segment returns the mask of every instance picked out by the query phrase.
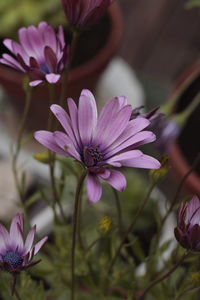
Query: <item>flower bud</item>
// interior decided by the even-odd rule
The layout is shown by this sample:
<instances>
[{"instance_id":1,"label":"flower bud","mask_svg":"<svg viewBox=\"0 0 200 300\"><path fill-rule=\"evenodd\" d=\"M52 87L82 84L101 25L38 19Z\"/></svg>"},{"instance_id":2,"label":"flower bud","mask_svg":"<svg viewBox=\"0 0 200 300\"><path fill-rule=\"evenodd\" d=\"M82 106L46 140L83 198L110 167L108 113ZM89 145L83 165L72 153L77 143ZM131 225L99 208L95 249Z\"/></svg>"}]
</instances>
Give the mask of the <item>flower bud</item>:
<instances>
[{"instance_id":1,"label":"flower bud","mask_svg":"<svg viewBox=\"0 0 200 300\"><path fill-rule=\"evenodd\" d=\"M100 231L103 233L107 233L111 231L113 227L113 225L112 218L108 216L103 217L100 221L99 226Z\"/></svg>"},{"instance_id":2,"label":"flower bud","mask_svg":"<svg viewBox=\"0 0 200 300\"><path fill-rule=\"evenodd\" d=\"M44 151L46 152L41 152L37 153L33 156L35 160L39 161L40 162L45 164L49 164L53 159L52 160L52 156L50 156L48 151Z\"/></svg>"},{"instance_id":3,"label":"flower bud","mask_svg":"<svg viewBox=\"0 0 200 300\"><path fill-rule=\"evenodd\" d=\"M200 201L198 197L194 196L189 202L183 203L181 204L178 215L178 226L175 228L174 233L177 240L181 245L184 248L189 249L195 251L199 251L200 249Z\"/></svg>"},{"instance_id":4,"label":"flower bud","mask_svg":"<svg viewBox=\"0 0 200 300\"><path fill-rule=\"evenodd\" d=\"M154 182L157 182L162 179L166 176L169 170L169 161L168 156L164 155L166 156L162 156L160 160L161 166L159 169L156 169L150 170L150 174Z\"/></svg>"}]
</instances>

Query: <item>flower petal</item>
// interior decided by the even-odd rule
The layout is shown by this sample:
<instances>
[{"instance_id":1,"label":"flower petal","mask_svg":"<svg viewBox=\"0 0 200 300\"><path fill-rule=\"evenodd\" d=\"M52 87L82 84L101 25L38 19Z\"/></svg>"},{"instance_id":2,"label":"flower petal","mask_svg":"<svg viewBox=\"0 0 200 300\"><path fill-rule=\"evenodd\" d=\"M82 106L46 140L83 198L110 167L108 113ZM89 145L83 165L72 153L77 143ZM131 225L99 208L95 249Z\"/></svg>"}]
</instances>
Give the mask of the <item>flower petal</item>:
<instances>
[{"instance_id":1,"label":"flower petal","mask_svg":"<svg viewBox=\"0 0 200 300\"><path fill-rule=\"evenodd\" d=\"M91 202L95 203L100 200L102 193L102 187L96 175L90 174L89 173L86 179L86 185L88 198Z\"/></svg>"},{"instance_id":2,"label":"flower petal","mask_svg":"<svg viewBox=\"0 0 200 300\"><path fill-rule=\"evenodd\" d=\"M124 191L126 187L126 179L124 175L120 172L115 170L110 170L110 176L107 178L103 178L100 174L99 177L100 177L110 184L111 186L120 191Z\"/></svg>"},{"instance_id":3,"label":"flower petal","mask_svg":"<svg viewBox=\"0 0 200 300\"><path fill-rule=\"evenodd\" d=\"M49 73L51 74L46 74L45 77L47 81L48 82L52 84L55 84L60 78L61 77L60 74Z\"/></svg>"},{"instance_id":4,"label":"flower petal","mask_svg":"<svg viewBox=\"0 0 200 300\"><path fill-rule=\"evenodd\" d=\"M13 219L10 228L10 245L14 248L13 250L19 249L17 250L22 251L23 251L24 246L23 235L22 237L23 231L23 215L21 214L17 214Z\"/></svg>"},{"instance_id":5,"label":"flower petal","mask_svg":"<svg viewBox=\"0 0 200 300\"><path fill-rule=\"evenodd\" d=\"M161 166L159 161L152 157L144 154L138 157L131 159L126 159L122 161L121 162L121 163L123 166L132 167L148 169L159 169L160 167Z\"/></svg>"},{"instance_id":6,"label":"flower petal","mask_svg":"<svg viewBox=\"0 0 200 300\"><path fill-rule=\"evenodd\" d=\"M66 151L65 151L58 146L55 140L55 138L52 132L46 131L38 131L34 133L34 135L35 139L45 147L57 153L58 154L67 156L65 155L67 155Z\"/></svg>"},{"instance_id":7,"label":"flower petal","mask_svg":"<svg viewBox=\"0 0 200 300\"><path fill-rule=\"evenodd\" d=\"M36 255L44 244L45 244L48 239L47 235L46 237L45 237L37 243L34 247L34 255Z\"/></svg>"},{"instance_id":8,"label":"flower petal","mask_svg":"<svg viewBox=\"0 0 200 300\"><path fill-rule=\"evenodd\" d=\"M25 250L23 254L24 255L25 255L31 250L33 243L36 231L36 224L29 232L26 239L25 244Z\"/></svg>"},{"instance_id":9,"label":"flower petal","mask_svg":"<svg viewBox=\"0 0 200 300\"><path fill-rule=\"evenodd\" d=\"M44 81L40 80L33 80L35 81L30 81L29 84L31 87L34 87L42 83Z\"/></svg>"},{"instance_id":10,"label":"flower petal","mask_svg":"<svg viewBox=\"0 0 200 300\"><path fill-rule=\"evenodd\" d=\"M83 144L85 145L89 145L91 141L92 135L97 123L97 111L95 99L92 93L88 90L83 90L81 93L79 101L78 112L78 121L80 136Z\"/></svg>"}]
</instances>

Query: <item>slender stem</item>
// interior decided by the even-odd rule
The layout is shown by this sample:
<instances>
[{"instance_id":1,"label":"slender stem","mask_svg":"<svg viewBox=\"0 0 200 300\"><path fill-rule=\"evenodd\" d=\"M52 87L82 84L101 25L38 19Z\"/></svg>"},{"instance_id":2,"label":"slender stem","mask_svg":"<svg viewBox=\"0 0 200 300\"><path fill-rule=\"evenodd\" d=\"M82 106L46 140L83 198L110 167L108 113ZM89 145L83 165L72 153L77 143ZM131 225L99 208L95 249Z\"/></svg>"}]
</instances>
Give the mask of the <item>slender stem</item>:
<instances>
[{"instance_id":1,"label":"slender stem","mask_svg":"<svg viewBox=\"0 0 200 300\"><path fill-rule=\"evenodd\" d=\"M186 252L181 258L170 270L160 277L152 281L149 285L140 296L139 300L144 300L148 292L154 287L168 277L178 268L176 267L179 267L184 260L189 254L189 252Z\"/></svg>"},{"instance_id":2,"label":"slender stem","mask_svg":"<svg viewBox=\"0 0 200 300\"><path fill-rule=\"evenodd\" d=\"M185 294L196 290L197 292L200 288L200 287L198 287L190 286L190 287L181 292L175 299L176 300L180 300L182 296L185 296Z\"/></svg>"},{"instance_id":3,"label":"slender stem","mask_svg":"<svg viewBox=\"0 0 200 300\"><path fill-rule=\"evenodd\" d=\"M15 295L17 299L18 300L22 300L22 299L16 289L15 290L14 296Z\"/></svg>"},{"instance_id":4,"label":"slender stem","mask_svg":"<svg viewBox=\"0 0 200 300\"><path fill-rule=\"evenodd\" d=\"M17 189L18 195L22 204L23 204L24 198L24 192L19 179L18 176L17 162L19 155L21 147L23 134L24 132L25 127L28 114L31 102L32 90L29 86L26 91L26 96L25 107L23 113L21 122L19 128L18 132L17 137L16 147L13 152L12 164L12 168L14 177L15 183Z\"/></svg>"},{"instance_id":5,"label":"slender stem","mask_svg":"<svg viewBox=\"0 0 200 300\"><path fill-rule=\"evenodd\" d=\"M75 300L75 256L76 244L76 240L78 221L78 210L80 197L83 184L85 178L87 174L87 171L84 171L81 176L77 185L74 208L73 223L72 243L71 260L71 277L72 281L71 286L71 300Z\"/></svg>"},{"instance_id":6,"label":"slender stem","mask_svg":"<svg viewBox=\"0 0 200 300\"><path fill-rule=\"evenodd\" d=\"M167 212L163 219L162 219L160 228L159 229L158 235L159 235L164 224L169 215L173 209L177 201L182 188L185 182L189 176L195 169L200 161L200 154L199 152L191 167L185 174L180 181L180 182L177 188L175 195Z\"/></svg>"},{"instance_id":7,"label":"slender stem","mask_svg":"<svg viewBox=\"0 0 200 300\"><path fill-rule=\"evenodd\" d=\"M138 219L142 213L147 203L152 191L156 184L156 183L153 182L150 187L145 198L144 199L141 205L136 213L135 217L130 225L124 234L123 238L118 248L117 249L115 254L112 260L111 261L110 265L108 269L108 274L110 274L117 258L118 257L123 246L128 236L128 234L132 232L135 225Z\"/></svg>"},{"instance_id":8,"label":"slender stem","mask_svg":"<svg viewBox=\"0 0 200 300\"><path fill-rule=\"evenodd\" d=\"M116 209L117 211L118 221L119 231L121 235L123 232L123 227L122 216L121 205L118 193L116 190L117 189L112 188L113 192L115 196Z\"/></svg>"}]
</instances>

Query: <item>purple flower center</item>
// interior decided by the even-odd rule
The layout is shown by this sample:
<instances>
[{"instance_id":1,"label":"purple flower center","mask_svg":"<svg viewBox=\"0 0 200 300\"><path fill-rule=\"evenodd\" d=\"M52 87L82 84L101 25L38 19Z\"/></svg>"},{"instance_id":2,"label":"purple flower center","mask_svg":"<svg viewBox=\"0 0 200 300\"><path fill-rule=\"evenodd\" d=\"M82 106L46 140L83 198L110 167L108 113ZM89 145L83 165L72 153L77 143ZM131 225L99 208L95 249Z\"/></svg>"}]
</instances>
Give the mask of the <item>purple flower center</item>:
<instances>
[{"instance_id":1,"label":"purple flower center","mask_svg":"<svg viewBox=\"0 0 200 300\"><path fill-rule=\"evenodd\" d=\"M23 260L22 256L18 253L13 251L8 251L3 257L3 261L10 264L10 266L11 264L13 268L16 268L22 265L23 261Z\"/></svg>"},{"instance_id":2,"label":"purple flower center","mask_svg":"<svg viewBox=\"0 0 200 300\"><path fill-rule=\"evenodd\" d=\"M87 167L91 167L95 166L100 162L103 160L104 155L99 151L99 147L86 147L84 151L84 162Z\"/></svg>"},{"instance_id":3,"label":"purple flower center","mask_svg":"<svg viewBox=\"0 0 200 300\"><path fill-rule=\"evenodd\" d=\"M41 72L42 70L45 74L49 74L50 73L49 69L46 64L41 64L40 66Z\"/></svg>"}]
</instances>

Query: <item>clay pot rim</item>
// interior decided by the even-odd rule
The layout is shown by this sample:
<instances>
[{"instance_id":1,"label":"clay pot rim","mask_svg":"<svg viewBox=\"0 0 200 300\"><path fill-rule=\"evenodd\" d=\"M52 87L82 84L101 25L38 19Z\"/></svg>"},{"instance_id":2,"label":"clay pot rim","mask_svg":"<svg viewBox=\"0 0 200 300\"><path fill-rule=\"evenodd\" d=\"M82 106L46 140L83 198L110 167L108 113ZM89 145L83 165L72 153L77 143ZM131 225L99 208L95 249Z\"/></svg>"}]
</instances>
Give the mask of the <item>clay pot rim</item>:
<instances>
[{"instance_id":1,"label":"clay pot rim","mask_svg":"<svg viewBox=\"0 0 200 300\"><path fill-rule=\"evenodd\" d=\"M92 58L79 66L76 67L70 71L69 83L75 82L81 78L87 77L94 73L96 73L104 67L108 60L112 57L119 45L122 37L123 27L123 20L121 12L119 5L115 1L108 9L108 13L110 17L111 28L109 36L107 41L97 54ZM6 71L4 74L6 78L9 78L9 81L14 81L20 85L25 75L25 74L7 66L0 64L0 71L2 72Z\"/></svg>"},{"instance_id":2,"label":"clay pot rim","mask_svg":"<svg viewBox=\"0 0 200 300\"><path fill-rule=\"evenodd\" d=\"M187 161L180 147L176 141L172 141L169 148L170 160L174 169L176 173L176 175L180 176L181 178L189 172L191 168L191 166ZM195 77L200 74L200 59L199 59L188 69L184 72L177 82L173 91L174 92L180 88L181 88L182 84L189 82ZM192 171L185 181L185 185L190 191L195 193L196 194L200 197L200 176L194 171Z\"/></svg>"}]
</instances>

